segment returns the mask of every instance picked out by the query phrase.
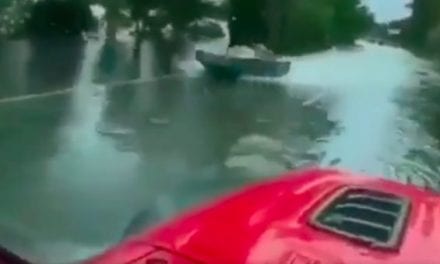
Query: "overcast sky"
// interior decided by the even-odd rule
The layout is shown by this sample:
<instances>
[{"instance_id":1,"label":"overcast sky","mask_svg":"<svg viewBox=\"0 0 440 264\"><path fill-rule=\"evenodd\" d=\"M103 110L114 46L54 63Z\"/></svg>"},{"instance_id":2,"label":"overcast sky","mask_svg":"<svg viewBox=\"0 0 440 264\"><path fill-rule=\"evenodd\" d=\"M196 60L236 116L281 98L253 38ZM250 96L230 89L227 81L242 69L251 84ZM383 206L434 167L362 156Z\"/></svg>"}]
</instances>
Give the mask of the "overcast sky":
<instances>
[{"instance_id":1,"label":"overcast sky","mask_svg":"<svg viewBox=\"0 0 440 264\"><path fill-rule=\"evenodd\" d=\"M363 0L374 14L377 22L385 22L409 16L411 11L404 6L413 0Z\"/></svg>"}]
</instances>

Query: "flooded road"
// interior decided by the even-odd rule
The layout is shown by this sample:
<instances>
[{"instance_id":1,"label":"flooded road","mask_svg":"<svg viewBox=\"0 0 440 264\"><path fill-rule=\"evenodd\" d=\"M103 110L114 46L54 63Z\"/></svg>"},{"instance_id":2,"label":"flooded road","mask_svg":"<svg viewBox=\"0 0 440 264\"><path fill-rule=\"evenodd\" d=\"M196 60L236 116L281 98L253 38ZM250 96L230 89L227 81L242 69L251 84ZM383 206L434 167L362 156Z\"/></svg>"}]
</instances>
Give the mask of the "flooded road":
<instances>
[{"instance_id":1,"label":"flooded road","mask_svg":"<svg viewBox=\"0 0 440 264\"><path fill-rule=\"evenodd\" d=\"M40 263L60 263L87 257L119 241L132 218L140 212L148 212L151 224L171 216L186 208L248 184L287 170L309 166L333 166L439 189L440 154L439 150L440 128L436 126L440 110L437 104L439 82L431 64L415 57L403 49L361 42L359 48L348 50L334 50L288 59L294 61L291 73L279 80L245 79L233 84L215 82L204 77L202 68L188 56L181 58L173 75L158 78L154 45L144 43L141 54L141 67L135 68L137 61L130 59L124 45L104 55L105 44L101 39L82 44L57 43L58 50L52 48L48 65L43 65L39 58L48 58L40 49L25 42L9 43L9 47L0 49L1 84L0 115L0 181L3 188L0 194L0 239L2 244ZM223 43L210 43L202 47L221 50ZM112 64L102 62L104 56L114 56ZM127 85L124 80L132 80L135 75L142 79Z\"/></svg>"},{"instance_id":2,"label":"flooded road","mask_svg":"<svg viewBox=\"0 0 440 264\"><path fill-rule=\"evenodd\" d=\"M313 102L322 105L326 112L329 120L337 123L337 127L320 147L325 156L322 165L335 163L341 167L370 174L383 175L390 177L400 177L402 172L395 172L401 164L405 162L405 155L415 148L420 148L433 143L424 129L419 127L416 121L407 117L408 112L414 111L414 105L404 101L415 96L416 91L432 87L422 87L421 83L428 85L436 82L433 71L429 73L429 63L416 58L408 52L403 49L359 42L362 46L357 49L349 51L334 50L315 55L307 56L296 60L296 69L289 78L295 83L299 83L314 87L318 98Z\"/></svg>"}]
</instances>

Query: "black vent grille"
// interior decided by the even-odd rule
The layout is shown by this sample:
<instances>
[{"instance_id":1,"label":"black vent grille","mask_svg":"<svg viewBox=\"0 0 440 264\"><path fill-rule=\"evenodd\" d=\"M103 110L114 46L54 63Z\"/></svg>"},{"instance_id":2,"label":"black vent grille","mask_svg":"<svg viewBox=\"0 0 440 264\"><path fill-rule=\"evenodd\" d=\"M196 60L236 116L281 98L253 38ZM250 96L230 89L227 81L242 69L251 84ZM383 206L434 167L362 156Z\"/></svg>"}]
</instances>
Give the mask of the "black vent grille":
<instances>
[{"instance_id":1,"label":"black vent grille","mask_svg":"<svg viewBox=\"0 0 440 264\"><path fill-rule=\"evenodd\" d=\"M393 249L399 246L409 210L410 204L408 200L400 197L380 192L362 189L345 189L332 201L318 212L312 220L312 225L321 229L335 233L356 241L366 243L374 247Z\"/></svg>"}]
</instances>

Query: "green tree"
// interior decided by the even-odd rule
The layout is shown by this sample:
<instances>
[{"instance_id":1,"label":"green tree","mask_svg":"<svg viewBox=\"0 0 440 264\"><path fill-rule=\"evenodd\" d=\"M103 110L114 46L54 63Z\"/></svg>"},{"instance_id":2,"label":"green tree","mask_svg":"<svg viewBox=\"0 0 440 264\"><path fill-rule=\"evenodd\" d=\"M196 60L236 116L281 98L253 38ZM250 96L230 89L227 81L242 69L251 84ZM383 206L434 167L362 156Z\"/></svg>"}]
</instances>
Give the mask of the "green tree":
<instances>
[{"instance_id":1,"label":"green tree","mask_svg":"<svg viewBox=\"0 0 440 264\"><path fill-rule=\"evenodd\" d=\"M231 21L237 25L230 27L232 44L244 44L251 45L256 42L262 42L277 53L298 53L322 49L335 44L353 44L355 40L374 24L372 16L366 7L361 5L361 0L253 0L231 0ZM233 41L237 38L241 41Z\"/></svg>"},{"instance_id":2,"label":"green tree","mask_svg":"<svg viewBox=\"0 0 440 264\"><path fill-rule=\"evenodd\" d=\"M228 22L231 39L230 40L230 46L239 45L248 45L265 42L267 38L268 32L267 24L265 20L265 16L266 0L230 0L231 11Z\"/></svg>"},{"instance_id":3,"label":"green tree","mask_svg":"<svg viewBox=\"0 0 440 264\"><path fill-rule=\"evenodd\" d=\"M105 19L107 23L106 33L109 40L116 40L116 33L119 26L124 23L126 19L124 15L123 10L128 8L127 0L97 0L94 2L101 5L106 8Z\"/></svg>"},{"instance_id":4,"label":"green tree","mask_svg":"<svg viewBox=\"0 0 440 264\"><path fill-rule=\"evenodd\" d=\"M27 28L29 33L36 36L45 36L68 35L76 36L93 27L93 17L87 1L83 0L67 0L63 1L51 0L42 0L33 5L30 11L30 17L27 24L28 24Z\"/></svg>"},{"instance_id":5,"label":"green tree","mask_svg":"<svg viewBox=\"0 0 440 264\"><path fill-rule=\"evenodd\" d=\"M29 11L34 2L30 0L0 0L0 36L18 36L23 34L25 29L26 21L29 14Z\"/></svg>"},{"instance_id":6,"label":"green tree","mask_svg":"<svg viewBox=\"0 0 440 264\"><path fill-rule=\"evenodd\" d=\"M361 6L360 0L333 0L333 8L334 12L333 23L333 38L335 43L350 44L360 35L367 31L374 22L372 17L368 10L365 6Z\"/></svg>"},{"instance_id":7,"label":"green tree","mask_svg":"<svg viewBox=\"0 0 440 264\"><path fill-rule=\"evenodd\" d=\"M183 29L187 27L189 23L197 19L202 17L204 8L205 6L201 0L188 0L184 1L180 0L163 0L163 4L166 11L167 10L169 14L171 22L174 27L178 29Z\"/></svg>"},{"instance_id":8,"label":"green tree","mask_svg":"<svg viewBox=\"0 0 440 264\"><path fill-rule=\"evenodd\" d=\"M108 25L108 36L114 36L117 28L126 18L124 16L126 10L129 13L131 22L136 26L136 33L140 35L144 28L145 27L154 27L155 25L151 23L152 20L149 16L149 11L154 9L161 10L161 14L165 15L164 20L171 24L175 29L180 30L184 29L190 22L202 16L206 4L199 0L116 0L95 0L106 8L106 18ZM155 26L164 26L162 23Z\"/></svg>"},{"instance_id":9,"label":"green tree","mask_svg":"<svg viewBox=\"0 0 440 264\"><path fill-rule=\"evenodd\" d=\"M412 10L412 15L409 22L409 26L404 30L403 36L405 42L414 47L419 48L423 48L426 46L430 31L434 30L440 22L440 1L436 0L414 0L411 6Z\"/></svg>"},{"instance_id":10,"label":"green tree","mask_svg":"<svg viewBox=\"0 0 440 264\"><path fill-rule=\"evenodd\" d=\"M440 24L439 24L431 30L428 35L426 44L428 51L435 53L436 55L440 55Z\"/></svg>"},{"instance_id":11,"label":"green tree","mask_svg":"<svg viewBox=\"0 0 440 264\"><path fill-rule=\"evenodd\" d=\"M290 54L299 53L321 49L328 47L331 43L331 36L332 20L334 13L333 7L322 0L301 0L297 1L289 1L285 9L291 12L287 13L283 19L282 27L280 28L281 32L279 41L270 47L273 50L280 53L288 53Z\"/></svg>"},{"instance_id":12,"label":"green tree","mask_svg":"<svg viewBox=\"0 0 440 264\"><path fill-rule=\"evenodd\" d=\"M138 35L142 31L144 26L143 23L144 18L148 11L158 6L159 2L159 0L127 0L127 3L129 7L130 11L131 18L135 24L136 28L136 32Z\"/></svg>"},{"instance_id":13,"label":"green tree","mask_svg":"<svg viewBox=\"0 0 440 264\"><path fill-rule=\"evenodd\" d=\"M0 0L0 12L4 10L5 9L10 6L13 1L11 0Z\"/></svg>"}]
</instances>

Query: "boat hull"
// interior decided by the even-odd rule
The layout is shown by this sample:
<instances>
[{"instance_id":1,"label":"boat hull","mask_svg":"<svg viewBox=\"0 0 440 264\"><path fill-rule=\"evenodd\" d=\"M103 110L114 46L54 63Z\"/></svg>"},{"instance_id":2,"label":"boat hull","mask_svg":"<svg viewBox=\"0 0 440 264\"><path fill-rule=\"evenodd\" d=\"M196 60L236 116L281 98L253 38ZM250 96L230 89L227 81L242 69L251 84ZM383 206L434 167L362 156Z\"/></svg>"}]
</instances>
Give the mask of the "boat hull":
<instances>
[{"instance_id":1,"label":"boat hull","mask_svg":"<svg viewBox=\"0 0 440 264\"><path fill-rule=\"evenodd\" d=\"M290 70L290 62L284 61L280 61L271 59L269 60L257 58L246 58L232 57L221 55L219 55L203 51L196 51L196 58L205 68L213 77L237 78L243 75L263 77L280 77L286 75Z\"/></svg>"}]
</instances>

